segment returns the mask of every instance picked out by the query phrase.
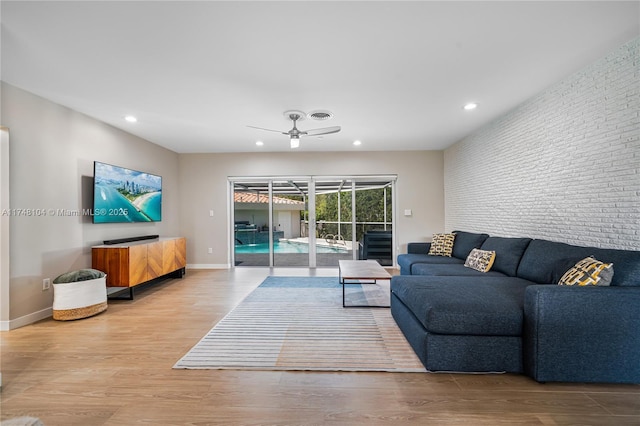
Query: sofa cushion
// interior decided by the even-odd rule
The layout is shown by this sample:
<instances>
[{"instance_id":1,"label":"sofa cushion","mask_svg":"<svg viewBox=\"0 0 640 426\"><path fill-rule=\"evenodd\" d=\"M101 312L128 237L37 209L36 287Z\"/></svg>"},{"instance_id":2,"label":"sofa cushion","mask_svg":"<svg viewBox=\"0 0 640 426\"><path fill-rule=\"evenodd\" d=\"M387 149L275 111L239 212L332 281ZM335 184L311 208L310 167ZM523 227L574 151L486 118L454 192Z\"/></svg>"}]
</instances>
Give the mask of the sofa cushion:
<instances>
[{"instance_id":1,"label":"sofa cushion","mask_svg":"<svg viewBox=\"0 0 640 426\"><path fill-rule=\"evenodd\" d=\"M640 251L619 250L577 246L544 240L533 240L524 254L518 270L518 277L542 284L554 284L558 283L563 274L583 258L592 256L600 261L614 264L615 273L611 282L611 286L640 286Z\"/></svg>"},{"instance_id":2,"label":"sofa cushion","mask_svg":"<svg viewBox=\"0 0 640 426\"><path fill-rule=\"evenodd\" d=\"M531 241L529 238L516 238L494 237L488 237L481 246L481 250L496 251L496 257L492 269L512 277L516 276L518 266L525 250Z\"/></svg>"},{"instance_id":3,"label":"sofa cushion","mask_svg":"<svg viewBox=\"0 0 640 426\"><path fill-rule=\"evenodd\" d=\"M465 260L468 256L472 249L476 248L480 248L482 244L489 236L488 234L480 234L461 231L452 231L456 236L455 238L452 255L457 258Z\"/></svg>"},{"instance_id":4,"label":"sofa cushion","mask_svg":"<svg viewBox=\"0 0 640 426\"><path fill-rule=\"evenodd\" d=\"M442 256L451 257L455 238L455 234L433 234L431 245L428 254L434 256Z\"/></svg>"},{"instance_id":5,"label":"sofa cushion","mask_svg":"<svg viewBox=\"0 0 640 426\"><path fill-rule=\"evenodd\" d=\"M394 276L391 281L391 291L409 309L428 332L432 333L454 335L521 336L523 328L523 316L524 290L533 283L518 278L489 276L478 277L404 276Z\"/></svg>"},{"instance_id":6,"label":"sofa cushion","mask_svg":"<svg viewBox=\"0 0 640 426\"><path fill-rule=\"evenodd\" d=\"M429 242L411 242L407 244L407 253L412 254L424 254L424 255L428 254L430 247L431 243Z\"/></svg>"},{"instance_id":7,"label":"sofa cushion","mask_svg":"<svg viewBox=\"0 0 640 426\"><path fill-rule=\"evenodd\" d=\"M559 285L566 285L571 286L576 285L580 286L591 285L609 286L614 274L613 265L597 261L594 257L587 257L577 263L564 274L559 281Z\"/></svg>"},{"instance_id":8,"label":"sofa cushion","mask_svg":"<svg viewBox=\"0 0 640 426\"><path fill-rule=\"evenodd\" d=\"M463 264L464 261L453 257L435 256L431 256L424 254L402 254L397 256L397 261L402 275L409 275L413 274L412 269L413 265L424 263L425 264Z\"/></svg>"},{"instance_id":9,"label":"sofa cushion","mask_svg":"<svg viewBox=\"0 0 640 426\"><path fill-rule=\"evenodd\" d=\"M507 275L496 271L480 272L471 268L466 267L462 264L433 264L417 263L412 266L411 272L412 275L435 276L472 276L476 277L491 276L496 276L503 277Z\"/></svg>"}]
</instances>

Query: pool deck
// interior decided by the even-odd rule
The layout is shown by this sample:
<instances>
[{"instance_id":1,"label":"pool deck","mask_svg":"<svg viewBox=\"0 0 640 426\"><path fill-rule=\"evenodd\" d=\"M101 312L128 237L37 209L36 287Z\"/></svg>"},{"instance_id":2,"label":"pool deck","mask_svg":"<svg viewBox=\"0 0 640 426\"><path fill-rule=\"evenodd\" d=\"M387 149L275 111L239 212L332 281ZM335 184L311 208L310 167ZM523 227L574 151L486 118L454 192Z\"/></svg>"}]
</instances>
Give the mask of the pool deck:
<instances>
[{"instance_id":1,"label":"pool deck","mask_svg":"<svg viewBox=\"0 0 640 426\"><path fill-rule=\"evenodd\" d=\"M316 240L316 245L325 247L338 248L350 251L352 250L352 241L337 240L317 237ZM280 241L287 241L292 243L305 244L309 245L309 241L308 237L297 237L299 238L284 239L280 239Z\"/></svg>"},{"instance_id":2,"label":"pool deck","mask_svg":"<svg viewBox=\"0 0 640 426\"><path fill-rule=\"evenodd\" d=\"M309 255L306 253L294 254L296 253L289 253L277 254L274 254L274 266L281 267L309 267ZM257 254L237 254L235 257L236 266L240 267L265 266L269 266L269 255L265 253L259 253ZM335 267L337 276L338 261L342 259L351 260L352 256L351 252L344 253L318 253L316 256L316 267Z\"/></svg>"}]
</instances>

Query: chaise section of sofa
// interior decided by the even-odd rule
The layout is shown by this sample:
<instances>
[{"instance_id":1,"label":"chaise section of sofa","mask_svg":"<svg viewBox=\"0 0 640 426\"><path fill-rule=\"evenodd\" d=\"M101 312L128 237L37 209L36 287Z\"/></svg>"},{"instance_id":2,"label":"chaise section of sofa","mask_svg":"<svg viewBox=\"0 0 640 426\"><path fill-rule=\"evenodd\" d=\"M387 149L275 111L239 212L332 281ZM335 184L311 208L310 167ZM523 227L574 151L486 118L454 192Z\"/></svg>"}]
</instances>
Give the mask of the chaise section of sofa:
<instances>
[{"instance_id":1,"label":"chaise section of sofa","mask_svg":"<svg viewBox=\"0 0 640 426\"><path fill-rule=\"evenodd\" d=\"M412 276L393 277L391 285L392 299L392 313L400 327L414 330L413 335L407 337L420 357L426 368L431 371L465 371L470 372L495 371L522 372L522 340L524 291L532 282L515 278L521 257L531 240L527 238L490 237L486 234L456 232L452 254L464 257L459 263L439 264L435 258L442 256L429 256L431 263L416 260L411 267ZM464 261L473 248L496 251L496 258L491 271L484 273L464 266Z\"/></svg>"},{"instance_id":2,"label":"chaise section of sofa","mask_svg":"<svg viewBox=\"0 0 640 426\"><path fill-rule=\"evenodd\" d=\"M507 277L394 276L391 284L391 310L394 318L428 371L483 372L494 371L522 372L522 340L524 291L531 282Z\"/></svg>"}]
</instances>

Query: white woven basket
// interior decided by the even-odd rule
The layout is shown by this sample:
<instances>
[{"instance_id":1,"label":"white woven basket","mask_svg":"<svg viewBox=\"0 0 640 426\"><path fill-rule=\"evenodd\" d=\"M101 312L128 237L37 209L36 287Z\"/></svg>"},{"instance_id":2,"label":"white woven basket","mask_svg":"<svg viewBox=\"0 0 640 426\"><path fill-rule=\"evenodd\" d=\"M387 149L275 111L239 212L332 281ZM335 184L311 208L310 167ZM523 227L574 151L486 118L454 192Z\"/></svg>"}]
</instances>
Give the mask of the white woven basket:
<instances>
[{"instance_id":1,"label":"white woven basket","mask_svg":"<svg viewBox=\"0 0 640 426\"><path fill-rule=\"evenodd\" d=\"M106 277L89 280L67 283L53 284L54 290L53 315L53 319L58 320L71 320L89 317L97 314L107 309L107 302Z\"/></svg>"}]
</instances>

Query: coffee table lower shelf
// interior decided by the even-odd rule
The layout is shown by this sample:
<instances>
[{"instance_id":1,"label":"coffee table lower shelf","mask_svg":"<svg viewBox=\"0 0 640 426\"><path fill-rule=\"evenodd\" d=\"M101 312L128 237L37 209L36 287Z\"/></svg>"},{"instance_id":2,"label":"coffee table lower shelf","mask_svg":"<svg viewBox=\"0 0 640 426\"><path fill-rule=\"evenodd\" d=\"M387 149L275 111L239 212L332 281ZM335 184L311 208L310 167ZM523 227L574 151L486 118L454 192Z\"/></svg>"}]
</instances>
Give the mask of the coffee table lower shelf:
<instances>
[{"instance_id":1,"label":"coffee table lower shelf","mask_svg":"<svg viewBox=\"0 0 640 426\"><path fill-rule=\"evenodd\" d=\"M391 276L377 261L371 260L339 260L339 281L342 286L342 300L343 308L390 308L390 305L346 305L345 300L345 291L346 285L353 284L377 284L377 280L390 280Z\"/></svg>"}]
</instances>

